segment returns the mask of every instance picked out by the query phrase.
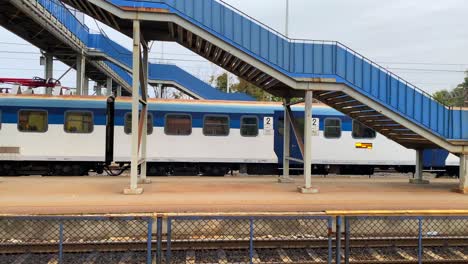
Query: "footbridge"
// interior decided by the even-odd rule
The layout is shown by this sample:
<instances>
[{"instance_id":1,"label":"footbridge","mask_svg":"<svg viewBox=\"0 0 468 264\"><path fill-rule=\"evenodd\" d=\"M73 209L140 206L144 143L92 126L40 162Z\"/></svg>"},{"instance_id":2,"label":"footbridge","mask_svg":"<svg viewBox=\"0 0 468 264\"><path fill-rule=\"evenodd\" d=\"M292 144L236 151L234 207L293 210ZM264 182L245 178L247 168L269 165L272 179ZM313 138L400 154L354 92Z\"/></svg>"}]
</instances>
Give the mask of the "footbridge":
<instances>
[{"instance_id":1,"label":"footbridge","mask_svg":"<svg viewBox=\"0 0 468 264\"><path fill-rule=\"evenodd\" d=\"M153 40L177 42L199 55L274 95L285 98L285 123L291 123L285 127L284 174L281 180L288 180L289 148L289 132L291 128L299 142L303 142L302 149L306 183L301 192L316 192L311 183L311 164L312 102L314 98L357 120L402 145L417 150L417 178L422 180L422 151L426 148L443 148L460 156L460 191L468 192L468 111L447 106L436 101L430 95L339 42L290 39L249 16L221 1L211 0L192 1L188 0L61 0L65 3L125 34L133 39L132 61L126 64L132 71L133 118L132 130L140 132L132 138L132 162L131 183L127 193L141 193L141 189L137 188L138 165L142 165L140 180L145 183L145 134L147 85L149 77L148 70L148 42ZM290 110L292 97L305 98L305 130L299 132L297 123ZM18 6L45 0L8 0ZM139 103L142 107L143 114L138 118Z\"/></svg>"},{"instance_id":2,"label":"footbridge","mask_svg":"<svg viewBox=\"0 0 468 264\"><path fill-rule=\"evenodd\" d=\"M31 1L7 1L1 3L0 24L6 28L42 50L46 59L45 78L53 78L53 56L77 71L76 95L88 94L88 78L94 80L100 86L104 86L109 95L112 89L119 91L121 86L124 90L124 94L131 94L132 77L129 73L132 67L131 63L132 53L112 40L102 34L92 34L87 26L78 20L62 2L54 0L35 0ZM148 69L150 73L148 83L152 85L161 85L165 87L174 87L186 94L196 99L225 100L255 100L244 93L227 94L202 81L175 65L155 64L149 64ZM46 92L51 94L50 90Z\"/></svg>"},{"instance_id":3,"label":"footbridge","mask_svg":"<svg viewBox=\"0 0 468 264\"><path fill-rule=\"evenodd\" d=\"M305 133L295 133L298 138L303 134L303 158L306 181L304 192L313 192L310 176L311 170L311 146L312 98L316 99L363 123L389 138L408 148L416 149L419 162L424 148L442 148L461 156L461 177L460 190L466 191L468 187L467 175L468 149L468 111L449 107L434 100L430 95L339 42L290 39L221 1L209 0L196 1L182 0L153 0L143 1L121 0L62 0L66 3L134 39L133 65L141 63L139 52L145 52L144 44L150 40L175 41L201 56L276 96L285 97L286 120L291 120L291 127L297 132L297 127L289 107L288 99L294 97L303 97L306 105ZM287 177L288 147L285 146L285 177ZM418 162L417 168L418 176L422 174L422 163ZM134 67L133 76L137 77L139 70ZM134 83L133 90L138 89L138 83Z\"/></svg>"}]
</instances>

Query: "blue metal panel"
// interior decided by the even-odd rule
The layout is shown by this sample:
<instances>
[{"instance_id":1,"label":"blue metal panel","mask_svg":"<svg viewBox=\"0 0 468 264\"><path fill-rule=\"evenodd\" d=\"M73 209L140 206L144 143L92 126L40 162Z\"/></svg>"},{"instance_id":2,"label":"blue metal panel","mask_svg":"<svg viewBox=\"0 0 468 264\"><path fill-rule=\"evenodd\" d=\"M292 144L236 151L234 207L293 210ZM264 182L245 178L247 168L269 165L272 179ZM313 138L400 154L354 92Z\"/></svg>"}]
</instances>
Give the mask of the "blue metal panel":
<instances>
[{"instance_id":1,"label":"blue metal panel","mask_svg":"<svg viewBox=\"0 0 468 264\"><path fill-rule=\"evenodd\" d=\"M269 36L273 34L267 34L270 33L263 28L261 28L260 31L260 51L261 57L267 60L269 60Z\"/></svg>"},{"instance_id":2,"label":"blue metal panel","mask_svg":"<svg viewBox=\"0 0 468 264\"><path fill-rule=\"evenodd\" d=\"M414 119L414 115L415 113L414 108L416 96L415 95L415 90L408 87L407 86L405 90L406 98L406 112L407 116L412 118L413 119Z\"/></svg>"},{"instance_id":3,"label":"blue metal panel","mask_svg":"<svg viewBox=\"0 0 468 264\"><path fill-rule=\"evenodd\" d=\"M304 72L309 73L315 72L314 71L314 46L312 45L304 45Z\"/></svg>"},{"instance_id":4,"label":"blue metal panel","mask_svg":"<svg viewBox=\"0 0 468 264\"><path fill-rule=\"evenodd\" d=\"M295 63L294 66L294 70L297 72L304 73L304 44L302 43L294 43L294 59Z\"/></svg>"},{"instance_id":5,"label":"blue metal panel","mask_svg":"<svg viewBox=\"0 0 468 264\"><path fill-rule=\"evenodd\" d=\"M203 22L204 10L204 5L206 2L206 0L201 0L203 1L198 1L202 3L194 5L194 13L193 17L196 21L201 22Z\"/></svg>"},{"instance_id":6,"label":"blue metal panel","mask_svg":"<svg viewBox=\"0 0 468 264\"><path fill-rule=\"evenodd\" d=\"M247 18L243 17L242 18L242 37L243 35L242 43L243 43L242 47L248 50L252 49L251 48L251 44L250 46L251 40L251 23Z\"/></svg>"},{"instance_id":7,"label":"blue metal panel","mask_svg":"<svg viewBox=\"0 0 468 264\"><path fill-rule=\"evenodd\" d=\"M315 73L319 74L323 73L323 45L319 44L313 44L313 60L314 62L313 67L313 71L310 73Z\"/></svg>"},{"instance_id":8,"label":"blue metal panel","mask_svg":"<svg viewBox=\"0 0 468 264\"><path fill-rule=\"evenodd\" d=\"M362 88L363 86L363 62L361 58L355 58L354 65L355 70L354 73L354 83L357 87Z\"/></svg>"},{"instance_id":9,"label":"blue metal panel","mask_svg":"<svg viewBox=\"0 0 468 264\"><path fill-rule=\"evenodd\" d=\"M334 45L327 44L323 44L323 73L326 74L333 74L334 72L333 68L334 64L334 59L335 53L334 55L335 50Z\"/></svg>"},{"instance_id":10,"label":"blue metal panel","mask_svg":"<svg viewBox=\"0 0 468 264\"><path fill-rule=\"evenodd\" d=\"M269 43L268 50L268 57L270 61L276 65L279 65L278 58L278 36L274 34L269 34L269 38L268 43Z\"/></svg>"},{"instance_id":11,"label":"blue metal panel","mask_svg":"<svg viewBox=\"0 0 468 264\"><path fill-rule=\"evenodd\" d=\"M379 94L380 86L380 72L377 68L373 67L371 69L371 90L370 94L375 98L378 98Z\"/></svg>"},{"instance_id":12,"label":"blue metal panel","mask_svg":"<svg viewBox=\"0 0 468 264\"><path fill-rule=\"evenodd\" d=\"M468 139L468 124L467 126L468 120L468 110L463 110L461 114L462 117L461 118L460 125L462 129L460 138L464 139Z\"/></svg>"},{"instance_id":13,"label":"blue metal panel","mask_svg":"<svg viewBox=\"0 0 468 264\"><path fill-rule=\"evenodd\" d=\"M250 43L251 50L255 55L260 56L260 26L256 24L252 23L250 23L251 32L250 41L251 45Z\"/></svg>"},{"instance_id":14,"label":"blue metal panel","mask_svg":"<svg viewBox=\"0 0 468 264\"><path fill-rule=\"evenodd\" d=\"M406 88L407 88L405 83L399 81L398 84L398 97L397 99L398 103L398 107L397 107L402 113L407 114L406 107L406 95L407 97Z\"/></svg>"},{"instance_id":15,"label":"blue metal panel","mask_svg":"<svg viewBox=\"0 0 468 264\"><path fill-rule=\"evenodd\" d=\"M388 93L390 84L389 82L389 78L388 74L378 69L379 79L379 87L377 95L377 98L382 102L387 102L388 99L389 101L389 95Z\"/></svg>"},{"instance_id":16,"label":"blue metal panel","mask_svg":"<svg viewBox=\"0 0 468 264\"><path fill-rule=\"evenodd\" d=\"M283 53L283 60L284 68L289 69L291 68L291 62L290 64L291 58L291 43L284 39L282 39Z\"/></svg>"},{"instance_id":17,"label":"blue metal panel","mask_svg":"<svg viewBox=\"0 0 468 264\"><path fill-rule=\"evenodd\" d=\"M427 127L431 126L430 125L430 115L423 113L430 113L430 99L427 97L423 95L422 98L422 124Z\"/></svg>"},{"instance_id":18,"label":"blue metal panel","mask_svg":"<svg viewBox=\"0 0 468 264\"><path fill-rule=\"evenodd\" d=\"M352 53L346 52L346 57L345 62L346 68L345 79L351 83L354 83L354 61L355 57Z\"/></svg>"},{"instance_id":19,"label":"blue metal panel","mask_svg":"<svg viewBox=\"0 0 468 264\"><path fill-rule=\"evenodd\" d=\"M389 94L388 92L389 97L387 99L387 103L388 103L393 107L397 109L398 109L398 88L399 82L394 77L390 76L390 85Z\"/></svg>"},{"instance_id":20,"label":"blue metal panel","mask_svg":"<svg viewBox=\"0 0 468 264\"><path fill-rule=\"evenodd\" d=\"M235 15L233 16L234 30L234 40L237 44L242 45L242 38L243 34L242 25L243 20L241 16L237 15Z\"/></svg>"},{"instance_id":21,"label":"blue metal panel","mask_svg":"<svg viewBox=\"0 0 468 264\"><path fill-rule=\"evenodd\" d=\"M234 40L234 22L233 11L226 9L224 12L224 32L227 38Z\"/></svg>"},{"instance_id":22,"label":"blue metal panel","mask_svg":"<svg viewBox=\"0 0 468 264\"><path fill-rule=\"evenodd\" d=\"M344 78L345 78L346 74L346 51L342 48L341 47L337 47L337 56L336 61L337 59L336 66L336 74L341 77Z\"/></svg>"},{"instance_id":23,"label":"blue metal panel","mask_svg":"<svg viewBox=\"0 0 468 264\"><path fill-rule=\"evenodd\" d=\"M209 28L212 28L212 1L210 0L204 0L203 3L203 19L198 21L199 22L203 24L205 26Z\"/></svg>"},{"instance_id":24,"label":"blue metal panel","mask_svg":"<svg viewBox=\"0 0 468 264\"><path fill-rule=\"evenodd\" d=\"M431 108L430 117L430 128L435 131L439 131L439 115L438 117L439 109L439 105L436 101L432 100L430 100L430 110Z\"/></svg>"},{"instance_id":25,"label":"blue metal panel","mask_svg":"<svg viewBox=\"0 0 468 264\"><path fill-rule=\"evenodd\" d=\"M363 90L368 94L372 94L372 84L373 86L372 79L372 70L371 66L368 62L364 61L363 62Z\"/></svg>"}]
</instances>

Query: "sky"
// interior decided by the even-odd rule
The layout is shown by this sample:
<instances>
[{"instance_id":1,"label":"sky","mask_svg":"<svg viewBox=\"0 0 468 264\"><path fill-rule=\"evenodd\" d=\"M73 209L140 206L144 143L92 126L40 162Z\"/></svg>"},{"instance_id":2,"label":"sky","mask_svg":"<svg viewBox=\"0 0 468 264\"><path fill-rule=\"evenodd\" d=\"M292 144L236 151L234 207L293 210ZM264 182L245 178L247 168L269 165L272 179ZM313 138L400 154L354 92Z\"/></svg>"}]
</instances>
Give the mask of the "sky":
<instances>
[{"instance_id":1,"label":"sky","mask_svg":"<svg viewBox=\"0 0 468 264\"><path fill-rule=\"evenodd\" d=\"M289 0L289 37L294 38L321 40L337 40L390 70L420 88L431 93L438 90L453 88L464 80L464 71L468 69L468 12L468 0L389 0L385 1L367 0ZM39 50L3 28L0 28L0 77L15 77L28 78L45 75L43 68L39 63ZM203 80L208 81L211 75L219 73L223 70L175 43L153 42L150 57L152 62L164 62L178 65ZM224 0L228 3L265 24L281 32L285 32L286 0ZM102 30L109 36L124 46L131 48L131 39L89 18L85 18L87 25L94 30ZM73 70L62 78L62 85L70 87L75 87L75 74ZM57 61L54 65L54 77L59 78L68 68L63 64Z\"/></svg>"}]
</instances>

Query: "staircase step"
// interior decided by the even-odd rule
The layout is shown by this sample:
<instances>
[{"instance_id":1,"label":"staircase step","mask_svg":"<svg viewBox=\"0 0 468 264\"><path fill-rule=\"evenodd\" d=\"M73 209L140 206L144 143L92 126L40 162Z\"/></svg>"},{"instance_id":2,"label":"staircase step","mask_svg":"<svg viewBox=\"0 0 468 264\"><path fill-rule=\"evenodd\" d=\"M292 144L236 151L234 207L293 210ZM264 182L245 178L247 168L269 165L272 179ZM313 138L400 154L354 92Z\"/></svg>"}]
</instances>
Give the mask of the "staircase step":
<instances>
[{"instance_id":1,"label":"staircase step","mask_svg":"<svg viewBox=\"0 0 468 264\"><path fill-rule=\"evenodd\" d=\"M362 103L356 100L349 100L351 101L346 101L335 104L336 107L340 107L341 108L346 107L359 105L363 105Z\"/></svg>"}]
</instances>

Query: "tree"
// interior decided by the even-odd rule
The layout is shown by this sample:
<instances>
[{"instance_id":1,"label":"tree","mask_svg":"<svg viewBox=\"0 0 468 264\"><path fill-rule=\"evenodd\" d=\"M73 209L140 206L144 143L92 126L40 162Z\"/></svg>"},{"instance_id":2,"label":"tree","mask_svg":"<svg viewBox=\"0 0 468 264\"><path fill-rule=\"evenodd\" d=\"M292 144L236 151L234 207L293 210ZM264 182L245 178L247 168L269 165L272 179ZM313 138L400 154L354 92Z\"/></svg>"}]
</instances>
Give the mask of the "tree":
<instances>
[{"instance_id":1,"label":"tree","mask_svg":"<svg viewBox=\"0 0 468 264\"><path fill-rule=\"evenodd\" d=\"M247 94L251 96L260 101L281 101L281 98L273 96L262 89L238 77L237 76L237 80L231 83L230 84L230 91L234 93L235 92L242 92ZM219 90L227 93L227 87L228 83L227 79L228 75L226 72L219 75L212 75L209 82Z\"/></svg>"},{"instance_id":2,"label":"tree","mask_svg":"<svg viewBox=\"0 0 468 264\"><path fill-rule=\"evenodd\" d=\"M220 90L224 92L227 92L227 88L228 80L227 82L228 74L225 72L217 76L213 75L210 78L210 83L215 86L218 90Z\"/></svg>"},{"instance_id":3,"label":"tree","mask_svg":"<svg viewBox=\"0 0 468 264\"><path fill-rule=\"evenodd\" d=\"M435 92L433 95L434 99L444 104L451 106L468 106L468 70L466 73L466 77L464 78L464 82L460 84L455 88L451 90L450 91L445 89L440 91Z\"/></svg>"}]
</instances>

